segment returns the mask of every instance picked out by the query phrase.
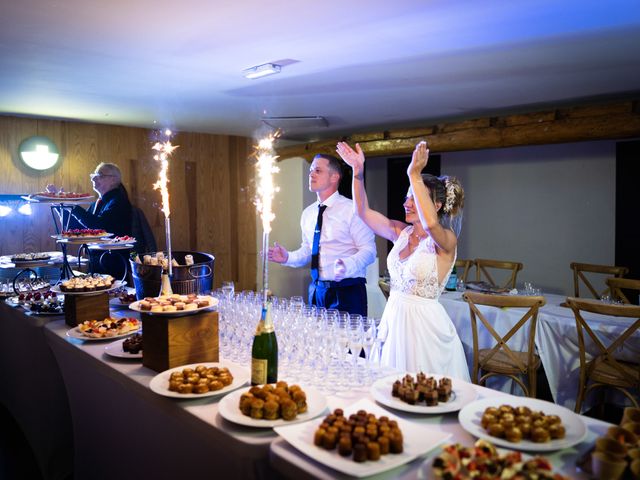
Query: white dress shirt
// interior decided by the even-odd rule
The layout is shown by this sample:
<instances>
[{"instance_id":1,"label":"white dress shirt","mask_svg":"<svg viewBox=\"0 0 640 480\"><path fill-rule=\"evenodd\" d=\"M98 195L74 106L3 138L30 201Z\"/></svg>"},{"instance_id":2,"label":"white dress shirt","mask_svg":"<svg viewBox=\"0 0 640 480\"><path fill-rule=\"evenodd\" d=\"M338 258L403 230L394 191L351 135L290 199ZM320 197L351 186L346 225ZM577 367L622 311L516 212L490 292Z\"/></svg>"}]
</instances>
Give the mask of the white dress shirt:
<instances>
[{"instance_id":1,"label":"white dress shirt","mask_svg":"<svg viewBox=\"0 0 640 480\"><path fill-rule=\"evenodd\" d=\"M375 235L354 212L353 201L335 192L321 204L328 206L323 214L323 222L321 231L319 255L319 279L325 281L335 281L334 266L335 260L342 259L346 267L345 278L366 277L366 266L374 262L376 256ZM306 265L311 259L314 232L317 220L319 202L317 200L303 211L300 222L302 235L301 247L297 250L290 252L288 260L283 264L292 267L300 267Z\"/></svg>"}]
</instances>

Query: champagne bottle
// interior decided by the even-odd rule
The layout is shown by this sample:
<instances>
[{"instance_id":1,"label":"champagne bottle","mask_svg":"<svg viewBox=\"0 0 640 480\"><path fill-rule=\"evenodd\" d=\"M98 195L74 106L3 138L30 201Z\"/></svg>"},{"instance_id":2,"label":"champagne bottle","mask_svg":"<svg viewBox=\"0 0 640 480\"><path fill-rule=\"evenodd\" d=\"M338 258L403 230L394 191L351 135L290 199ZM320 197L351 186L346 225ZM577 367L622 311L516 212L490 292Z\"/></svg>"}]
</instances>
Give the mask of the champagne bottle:
<instances>
[{"instance_id":1,"label":"champagne bottle","mask_svg":"<svg viewBox=\"0 0 640 480\"><path fill-rule=\"evenodd\" d=\"M254 338L252 349L251 370L251 381L252 385L258 385L277 382L278 362L278 347L273 322L271 316L271 304L267 302L267 306L262 309L261 319L258 324Z\"/></svg>"}]
</instances>

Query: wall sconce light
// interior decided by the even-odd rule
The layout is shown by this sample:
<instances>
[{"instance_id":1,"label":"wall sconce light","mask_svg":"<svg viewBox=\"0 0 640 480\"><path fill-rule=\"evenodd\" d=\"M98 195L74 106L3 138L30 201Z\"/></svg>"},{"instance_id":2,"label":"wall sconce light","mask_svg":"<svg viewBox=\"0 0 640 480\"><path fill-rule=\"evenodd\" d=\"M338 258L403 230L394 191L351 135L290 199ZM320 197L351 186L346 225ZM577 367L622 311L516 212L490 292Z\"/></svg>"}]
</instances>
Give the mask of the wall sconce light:
<instances>
[{"instance_id":1,"label":"wall sconce light","mask_svg":"<svg viewBox=\"0 0 640 480\"><path fill-rule=\"evenodd\" d=\"M21 161L28 167L39 172L51 169L57 165L61 159L59 151L54 142L48 138L43 136L33 136L24 140L19 147L19 156Z\"/></svg>"}]
</instances>

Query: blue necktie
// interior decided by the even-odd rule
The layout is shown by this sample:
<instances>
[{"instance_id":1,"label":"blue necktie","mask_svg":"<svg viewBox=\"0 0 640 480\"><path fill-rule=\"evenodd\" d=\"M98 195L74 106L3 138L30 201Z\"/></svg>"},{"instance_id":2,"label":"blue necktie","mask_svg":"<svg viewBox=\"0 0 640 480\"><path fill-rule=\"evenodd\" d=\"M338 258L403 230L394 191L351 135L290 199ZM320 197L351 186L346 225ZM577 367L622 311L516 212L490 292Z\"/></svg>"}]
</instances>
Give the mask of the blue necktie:
<instances>
[{"instance_id":1,"label":"blue necktie","mask_svg":"<svg viewBox=\"0 0 640 480\"><path fill-rule=\"evenodd\" d=\"M317 281L319 277L319 248L322 224L323 220L323 213L327 206L325 205L319 205L319 209L318 213L316 226L314 232L311 261L311 277L313 282Z\"/></svg>"}]
</instances>

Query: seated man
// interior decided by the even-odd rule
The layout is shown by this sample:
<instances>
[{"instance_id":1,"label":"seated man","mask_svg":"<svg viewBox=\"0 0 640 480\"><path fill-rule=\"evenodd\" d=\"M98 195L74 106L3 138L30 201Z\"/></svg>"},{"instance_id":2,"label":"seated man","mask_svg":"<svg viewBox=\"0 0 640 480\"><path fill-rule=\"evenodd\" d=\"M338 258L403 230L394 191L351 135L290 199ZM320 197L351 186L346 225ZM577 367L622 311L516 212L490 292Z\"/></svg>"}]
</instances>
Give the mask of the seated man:
<instances>
[{"instance_id":1,"label":"seated man","mask_svg":"<svg viewBox=\"0 0 640 480\"><path fill-rule=\"evenodd\" d=\"M91 204L87 210L79 206L74 207L71 213L72 217L69 222L69 229L78 228L103 229L115 236L132 236L132 206L129 200L127 191L122 182L120 169L117 165L103 162L99 164L90 176L94 190L98 195L97 201ZM119 250L102 256L103 250L90 253L91 268L93 272L108 273L117 278L122 278L125 272L130 250Z\"/></svg>"}]
</instances>

